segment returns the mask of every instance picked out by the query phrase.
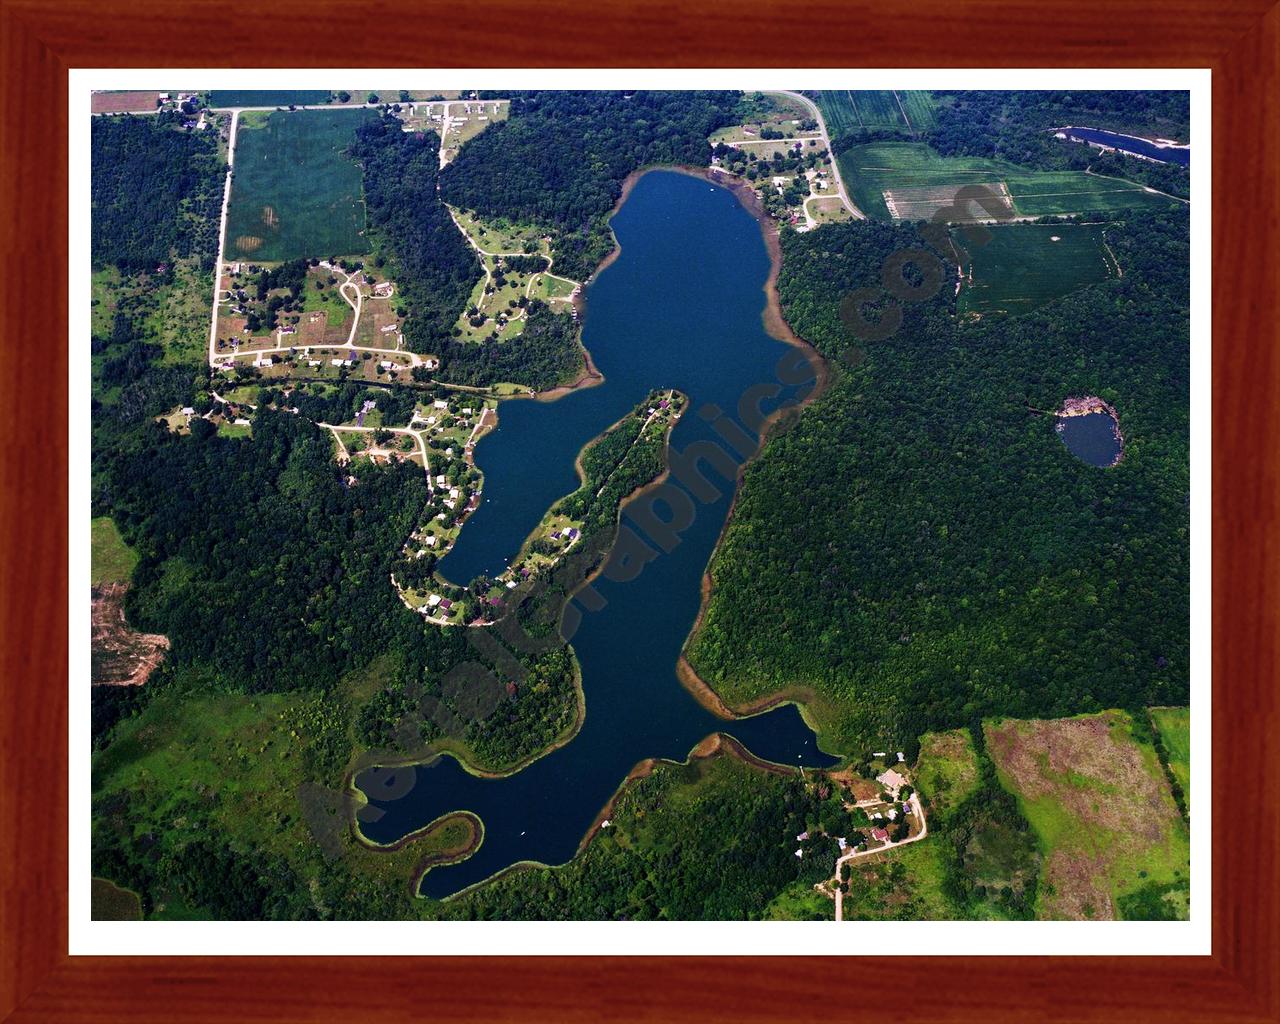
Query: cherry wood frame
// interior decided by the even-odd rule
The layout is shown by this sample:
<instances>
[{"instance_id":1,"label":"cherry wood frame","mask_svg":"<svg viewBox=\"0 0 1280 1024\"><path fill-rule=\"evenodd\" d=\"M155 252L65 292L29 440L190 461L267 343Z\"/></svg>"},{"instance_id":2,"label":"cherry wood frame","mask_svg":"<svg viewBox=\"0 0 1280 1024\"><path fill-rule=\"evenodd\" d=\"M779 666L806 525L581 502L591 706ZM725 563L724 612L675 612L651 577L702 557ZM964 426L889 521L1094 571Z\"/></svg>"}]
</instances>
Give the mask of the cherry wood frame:
<instances>
[{"instance_id":1,"label":"cherry wood frame","mask_svg":"<svg viewBox=\"0 0 1280 1024\"><path fill-rule=\"evenodd\" d=\"M940 1021L1280 1021L1277 762L1267 745L1277 726L1278 374L1276 232L1280 184L1280 9L1267 0L1036 0L920 0L911 4L821 0L778 6L747 0L728 5L561 0L362 5L322 0L278 0L266 8L195 0L0 0L0 52L5 78L0 126L0 213L4 242L0 398L6 432L0 476L0 1016L13 1021L393 1021L428 1014L450 1020L800 1021L884 1012L897 1019ZM496 58L505 66L1208 67L1213 71L1214 436L1213 510L1213 736L1216 779L1228 780L1235 812L1213 824L1213 956L1190 958L778 958L767 962L730 958L70 958L67 953L67 309L67 71L69 67L360 66L476 66ZM878 1007L858 993L900 993Z\"/></svg>"}]
</instances>

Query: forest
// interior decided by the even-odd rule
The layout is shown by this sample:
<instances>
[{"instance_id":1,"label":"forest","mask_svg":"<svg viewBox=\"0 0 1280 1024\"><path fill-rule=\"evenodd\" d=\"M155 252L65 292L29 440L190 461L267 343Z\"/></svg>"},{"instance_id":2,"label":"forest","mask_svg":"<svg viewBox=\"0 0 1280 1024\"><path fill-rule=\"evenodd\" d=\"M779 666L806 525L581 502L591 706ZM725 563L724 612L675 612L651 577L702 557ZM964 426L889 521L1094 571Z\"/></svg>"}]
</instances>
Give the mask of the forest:
<instances>
[{"instance_id":1,"label":"forest","mask_svg":"<svg viewBox=\"0 0 1280 1024\"><path fill-rule=\"evenodd\" d=\"M929 729L963 725L977 715L1058 716L1100 709L1186 702L1189 682L1189 426L1188 217L1176 211L1132 216L1107 230L1125 277L1089 287L1026 315L969 322L953 317L949 287L920 302L901 302L902 326L847 362L837 357L860 350L841 319L841 295L878 284L881 268L894 252L926 246L916 227L855 223L784 235L780 293L787 320L838 366L833 385L748 469L726 536L710 567L714 586L704 625L687 652L697 671L732 704L802 683L820 692L824 748L842 751L909 741ZM1070 395L1100 395L1117 409L1125 442L1124 459L1112 470L1092 468L1067 453L1046 413Z\"/></svg>"},{"instance_id":2,"label":"forest","mask_svg":"<svg viewBox=\"0 0 1280 1024\"><path fill-rule=\"evenodd\" d=\"M431 906L433 914L447 919L558 920L755 920L778 892L812 867L793 856L791 839L815 816L818 802L813 789L796 776L784 777L759 771L724 753L710 759L683 765L661 763L650 776L627 787L610 814L611 828L599 831L583 855L561 868L520 867L454 900Z\"/></svg>"},{"instance_id":3,"label":"forest","mask_svg":"<svg viewBox=\"0 0 1280 1024\"><path fill-rule=\"evenodd\" d=\"M708 134L732 121L739 94L728 92L540 91L493 95L511 99L510 119L494 125L469 142L441 175L442 196L451 205L476 211L482 216L504 217L553 229L556 273L584 282L614 246L606 218L621 195L622 181L635 170L654 164L688 164L701 167L709 162Z\"/></svg>"},{"instance_id":4,"label":"forest","mask_svg":"<svg viewBox=\"0 0 1280 1024\"><path fill-rule=\"evenodd\" d=\"M368 222L378 254L389 262L390 275L400 286L402 302L408 312L403 332L409 349L421 353L435 353L451 333L483 271L474 252L453 222L437 193L439 137L432 133L403 132L400 119L386 115L360 124L350 154L361 164Z\"/></svg>"},{"instance_id":5,"label":"forest","mask_svg":"<svg viewBox=\"0 0 1280 1024\"><path fill-rule=\"evenodd\" d=\"M91 127L92 204L91 249L94 266L116 265L124 272L151 271L172 259L201 254L203 270L212 270L217 244L217 228L226 165L218 158L218 132L210 130L199 132L183 130L181 114L163 111L153 116L94 116Z\"/></svg>"},{"instance_id":6,"label":"forest","mask_svg":"<svg viewBox=\"0 0 1280 1024\"><path fill-rule=\"evenodd\" d=\"M937 93L936 125L927 136L928 143L943 156L968 156L1003 159L1041 170L1084 170L1134 181L1186 198L1190 196L1190 169L1166 163L1157 163L1118 153L1103 153L1090 147L1055 139L1048 129L1069 125L1098 128L1149 137L1153 135L1187 143L1190 137L1190 98L1187 92L1110 91L1075 92L1019 91Z\"/></svg>"},{"instance_id":7,"label":"forest","mask_svg":"<svg viewBox=\"0 0 1280 1024\"><path fill-rule=\"evenodd\" d=\"M528 303L524 330L517 338L507 341L487 339L479 342L466 342L450 339L443 341L438 349L441 366L438 376L453 383L475 386L484 386L505 382L516 383L540 391L576 380L585 369L584 354L578 339L578 322L571 314L553 312L547 304L535 299Z\"/></svg>"}]
</instances>

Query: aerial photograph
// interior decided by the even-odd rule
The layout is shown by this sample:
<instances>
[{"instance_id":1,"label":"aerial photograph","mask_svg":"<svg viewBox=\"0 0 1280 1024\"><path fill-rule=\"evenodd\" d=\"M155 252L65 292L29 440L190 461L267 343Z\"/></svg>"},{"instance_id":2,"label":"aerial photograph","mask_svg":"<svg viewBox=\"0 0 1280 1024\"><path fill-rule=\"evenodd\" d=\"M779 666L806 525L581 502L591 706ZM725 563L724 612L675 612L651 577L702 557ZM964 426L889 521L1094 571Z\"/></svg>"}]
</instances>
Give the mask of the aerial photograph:
<instances>
[{"instance_id":1,"label":"aerial photograph","mask_svg":"<svg viewBox=\"0 0 1280 1024\"><path fill-rule=\"evenodd\" d=\"M870 90L842 90L372 90L336 74L332 90L212 90L178 79L168 91L94 91L89 132L91 323L91 680L72 678L72 702L91 701L91 912L95 921L1187 921L1191 903L1191 105L1188 91Z\"/></svg>"}]
</instances>

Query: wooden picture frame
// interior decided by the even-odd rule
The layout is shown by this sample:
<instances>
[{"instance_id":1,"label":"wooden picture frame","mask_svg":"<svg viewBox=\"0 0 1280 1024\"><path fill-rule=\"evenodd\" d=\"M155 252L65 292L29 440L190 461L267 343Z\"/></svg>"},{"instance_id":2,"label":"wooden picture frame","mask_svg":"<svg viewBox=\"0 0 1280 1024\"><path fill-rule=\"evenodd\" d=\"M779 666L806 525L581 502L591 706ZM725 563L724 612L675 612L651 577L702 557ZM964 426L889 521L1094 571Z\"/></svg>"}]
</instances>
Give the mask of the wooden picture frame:
<instances>
[{"instance_id":1,"label":"wooden picture frame","mask_svg":"<svg viewBox=\"0 0 1280 1024\"><path fill-rule=\"evenodd\" d=\"M464 7L373 9L321 0L228 18L226 5L108 1L0 0L0 44L6 75L0 172L6 257L0 399L8 429L0 489L0 649L3 890L0 909L0 1019L13 1021L402 1020L428 1013L446 1020L624 1021L838 1019L863 987L898 993L885 1012L901 1020L1280 1021L1279 767L1268 744L1277 726L1280 457L1276 226L1280 219L1280 7L1253 0L1165 5L1052 0L1034 4L924 1L896 13L875 5L802 3L779 9L755 0L731 8L555 3L530 23L528 7L503 0ZM987 958L832 957L749 960L734 958L218 958L70 957L67 950L67 421L67 71L72 67L329 66L478 66L489 56L466 45L501 27L504 66L943 67L1209 67L1213 75L1213 754L1216 778L1228 780L1236 812L1213 823L1213 949L1211 957ZM289 47L282 49L270 26L288 25ZM779 45L801 32L804 45Z\"/></svg>"}]
</instances>

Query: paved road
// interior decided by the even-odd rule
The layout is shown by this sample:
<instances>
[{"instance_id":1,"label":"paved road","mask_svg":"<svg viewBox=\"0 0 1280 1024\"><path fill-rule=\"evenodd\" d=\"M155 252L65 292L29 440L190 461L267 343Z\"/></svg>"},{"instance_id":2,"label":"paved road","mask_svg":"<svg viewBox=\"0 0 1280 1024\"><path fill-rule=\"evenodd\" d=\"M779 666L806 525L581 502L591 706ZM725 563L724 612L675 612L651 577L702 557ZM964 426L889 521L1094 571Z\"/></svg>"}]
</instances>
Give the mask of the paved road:
<instances>
[{"instance_id":1,"label":"paved road","mask_svg":"<svg viewBox=\"0 0 1280 1024\"><path fill-rule=\"evenodd\" d=\"M832 173L840 198L856 219L866 219L866 215L853 203L849 197L843 181L836 157L832 150L830 138L824 119L815 103L799 93L784 90L783 94L803 103L818 123L820 133L831 159Z\"/></svg>"}]
</instances>

